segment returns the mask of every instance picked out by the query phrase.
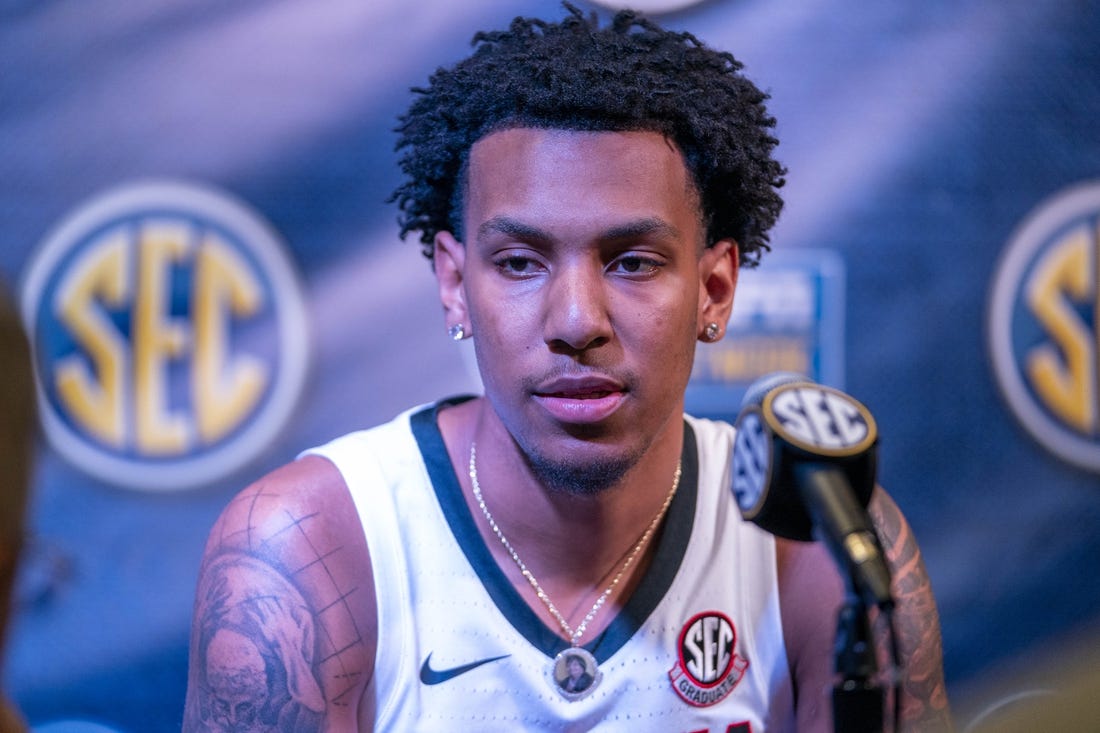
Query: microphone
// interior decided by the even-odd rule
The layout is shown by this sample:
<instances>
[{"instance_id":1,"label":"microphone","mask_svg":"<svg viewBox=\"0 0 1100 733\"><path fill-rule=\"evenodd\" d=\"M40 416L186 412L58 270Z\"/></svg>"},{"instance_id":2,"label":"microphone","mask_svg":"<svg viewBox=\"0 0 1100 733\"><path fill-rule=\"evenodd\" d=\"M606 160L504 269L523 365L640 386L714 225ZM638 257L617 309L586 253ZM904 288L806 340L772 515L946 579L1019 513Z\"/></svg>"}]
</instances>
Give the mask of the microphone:
<instances>
[{"instance_id":1,"label":"microphone","mask_svg":"<svg viewBox=\"0 0 1100 733\"><path fill-rule=\"evenodd\" d=\"M886 609L893 606L889 571L880 544L866 511L875 483L878 435L874 419L865 406L839 390L814 383L802 375L779 371L756 380L746 392L737 421L733 457L732 490L744 517L776 536L799 541L822 540L868 601Z\"/></svg>"}]
</instances>

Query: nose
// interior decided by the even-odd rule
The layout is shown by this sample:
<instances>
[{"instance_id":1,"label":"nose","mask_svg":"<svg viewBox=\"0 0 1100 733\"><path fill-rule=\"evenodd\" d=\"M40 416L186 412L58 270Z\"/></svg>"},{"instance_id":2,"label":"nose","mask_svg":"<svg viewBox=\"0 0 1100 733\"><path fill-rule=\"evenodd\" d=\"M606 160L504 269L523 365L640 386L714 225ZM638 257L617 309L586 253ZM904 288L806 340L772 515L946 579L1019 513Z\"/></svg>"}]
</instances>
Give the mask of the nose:
<instances>
[{"instance_id":1,"label":"nose","mask_svg":"<svg viewBox=\"0 0 1100 733\"><path fill-rule=\"evenodd\" d=\"M545 340L552 350L563 353L576 353L599 346L607 342L613 336L609 309L609 295L601 266L597 263L573 263L560 268L552 277L550 286L546 292L545 311Z\"/></svg>"}]
</instances>

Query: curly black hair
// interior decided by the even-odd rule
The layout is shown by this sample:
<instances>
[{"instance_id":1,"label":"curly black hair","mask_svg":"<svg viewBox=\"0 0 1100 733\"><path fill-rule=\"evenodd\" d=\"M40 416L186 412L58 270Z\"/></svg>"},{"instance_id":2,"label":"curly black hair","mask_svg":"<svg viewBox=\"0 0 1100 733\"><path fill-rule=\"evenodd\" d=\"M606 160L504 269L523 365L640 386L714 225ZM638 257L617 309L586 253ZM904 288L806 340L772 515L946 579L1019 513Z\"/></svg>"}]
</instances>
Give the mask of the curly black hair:
<instances>
[{"instance_id":1,"label":"curly black hair","mask_svg":"<svg viewBox=\"0 0 1100 733\"><path fill-rule=\"evenodd\" d=\"M397 150L404 151L399 162L406 180L389 199L398 203L402 239L411 231L419 231L424 255L431 259L435 233L450 230L461 240L465 169L471 145L489 133L514 127L602 131L648 130L662 133L677 144L698 188L708 246L725 237L737 240L743 265L756 265L783 204L778 190L784 183L785 168L773 159L775 122L763 104L769 97L740 73L743 65L728 53L710 49L690 33L667 31L632 11L619 11L608 26L601 29L595 12L588 17L566 1L567 16L558 24L518 17L507 31L477 33L473 38L474 53L450 69L437 69L426 88L413 88L418 96L399 120Z\"/></svg>"}]
</instances>

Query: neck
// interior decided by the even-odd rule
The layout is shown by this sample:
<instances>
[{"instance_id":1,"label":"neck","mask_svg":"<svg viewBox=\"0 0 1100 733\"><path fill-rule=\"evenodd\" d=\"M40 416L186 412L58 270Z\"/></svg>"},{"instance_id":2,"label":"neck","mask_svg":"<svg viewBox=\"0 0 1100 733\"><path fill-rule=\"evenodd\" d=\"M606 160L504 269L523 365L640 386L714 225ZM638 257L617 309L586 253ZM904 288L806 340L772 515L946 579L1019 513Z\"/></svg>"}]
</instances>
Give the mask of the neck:
<instances>
[{"instance_id":1,"label":"neck","mask_svg":"<svg viewBox=\"0 0 1100 733\"><path fill-rule=\"evenodd\" d=\"M569 547L572 554L599 553L606 544L621 551L638 537L666 499L681 456L683 432L682 422L677 415L640 455L611 475L603 475L593 484L581 486L558 480L566 468L551 476L516 443L485 400L476 400L443 412L439 420L457 474L469 496L468 460L471 444L478 444L478 469L484 498L507 535L516 535L517 543L530 536L532 545L551 547L551 557L562 554L556 548ZM599 465L591 471L599 473Z\"/></svg>"},{"instance_id":2,"label":"neck","mask_svg":"<svg viewBox=\"0 0 1100 733\"><path fill-rule=\"evenodd\" d=\"M575 627L616 576L670 496L682 448L682 425L678 421L611 485L592 493L569 492L545 485L507 433L483 417L489 406L468 403L441 413L440 426L476 524L499 565L534 610L546 620L550 617L508 551L489 525L473 495L469 472L470 446L477 443L477 473L483 502L506 539L562 614ZM655 547L656 529L634 556L607 601L608 607L614 607L629 594ZM601 611L585 638L615 615L607 607ZM548 620L549 627L556 628L558 623Z\"/></svg>"}]
</instances>

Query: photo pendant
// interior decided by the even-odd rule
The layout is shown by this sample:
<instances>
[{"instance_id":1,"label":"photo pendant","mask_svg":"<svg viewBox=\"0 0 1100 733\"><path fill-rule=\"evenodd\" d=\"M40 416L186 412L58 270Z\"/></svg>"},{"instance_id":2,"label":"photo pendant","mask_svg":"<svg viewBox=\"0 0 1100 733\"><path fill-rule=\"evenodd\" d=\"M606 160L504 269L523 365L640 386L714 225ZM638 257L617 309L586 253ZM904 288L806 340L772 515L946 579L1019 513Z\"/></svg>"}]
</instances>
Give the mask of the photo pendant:
<instances>
[{"instance_id":1,"label":"photo pendant","mask_svg":"<svg viewBox=\"0 0 1100 733\"><path fill-rule=\"evenodd\" d=\"M599 669L595 657L585 649L580 647L569 647L558 654L548 669L550 681L560 694L568 700L573 701L586 697L595 689L602 679L602 673Z\"/></svg>"}]
</instances>

